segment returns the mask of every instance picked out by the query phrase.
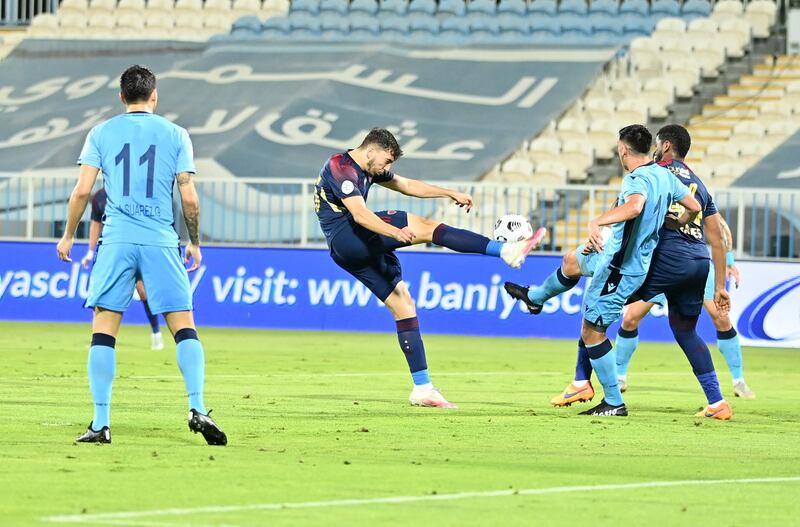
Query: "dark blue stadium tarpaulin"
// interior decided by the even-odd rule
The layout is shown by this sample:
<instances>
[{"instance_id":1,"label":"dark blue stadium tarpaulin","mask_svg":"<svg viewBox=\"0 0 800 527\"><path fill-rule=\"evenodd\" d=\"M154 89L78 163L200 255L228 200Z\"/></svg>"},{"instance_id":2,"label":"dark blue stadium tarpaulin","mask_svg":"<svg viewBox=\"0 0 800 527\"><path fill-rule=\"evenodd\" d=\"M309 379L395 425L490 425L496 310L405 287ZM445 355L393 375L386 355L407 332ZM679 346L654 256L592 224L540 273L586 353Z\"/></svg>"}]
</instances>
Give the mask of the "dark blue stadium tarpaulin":
<instances>
[{"instance_id":1,"label":"dark blue stadium tarpaulin","mask_svg":"<svg viewBox=\"0 0 800 527\"><path fill-rule=\"evenodd\" d=\"M797 132L778 147L772 151L758 163L752 167L741 177L732 184L737 187L749 187L795 189L800 189L800 132Z\"/></svg>"},{"instance_id":2,"label":"dark blue stadium tarpaulin","mask_svg":"<svg viewBox=\"0 0 800 527\"><path fill-rule=\"evenodd\" d=\"M198 159L212 158L236 176L314 178L329 154L356 146L370 126L389 127L399 138L407 156L394 168L400 173L432 179L476 179L567 109L614 54L614 50L514 48L456 49L399 47L395 45L301 44L197 44L166 42L26 41L0 65L0 173L47 168L62 168L73 164L90 127L122 110L117 98L119 73L134 62L149 65L159 75L159 112L190 130Z\"/></svg>"}]
</instances>

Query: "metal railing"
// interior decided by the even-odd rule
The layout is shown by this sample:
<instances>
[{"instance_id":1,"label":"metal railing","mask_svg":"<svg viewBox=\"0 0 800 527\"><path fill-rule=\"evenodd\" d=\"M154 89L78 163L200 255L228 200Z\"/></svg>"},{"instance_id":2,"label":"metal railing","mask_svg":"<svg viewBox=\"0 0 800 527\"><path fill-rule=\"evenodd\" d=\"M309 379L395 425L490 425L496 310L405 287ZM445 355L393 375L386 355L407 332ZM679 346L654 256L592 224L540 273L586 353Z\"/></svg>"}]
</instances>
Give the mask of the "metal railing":
<instances>
[{"instance_id":1,"label":"metal railing","mask_svg":"<svg viewBox=\"0 0 800 527\"><path fill-rule=\"evenodd\" d=\"M43 13L56 13L59 4L59 0L0 0L0 26L21 26L28 25L34 16Z\"/></svg>"},{"instance_id":2,"label":"metal railing","mask_svg":"<svg viewBox=\"0 0 800 527\"><path fill-rule=\"evenodd\" d=\"M540 250L544 252L561 252L583 242L587 221L612 205L619 190L613 187L573 185L558 187L535 187L530 185L489 182L441 182L437 184L472 193L476 206L469 215L446 200L410 198L375 185L370 191L369 205L372 210L403 210L491 236L496 219L507 213L527 214L534 225L544 225L550 229L548 240ZM292 245L305 247L325 245L314 211L314 179L240 178L211 178L197 177L196 182L201 202L201 232L204 243L226 245ZM714 194L716 205L731 227L739 256L773 259L797 257L800 249L800 191L725 188ZM41 177L22 174L0 179L0 239L55 240L62 235L69 195L76 181L76 177L56 176ZM88 234L88 207L77 235L84 239Z\"/></svg>"}]
</instances>

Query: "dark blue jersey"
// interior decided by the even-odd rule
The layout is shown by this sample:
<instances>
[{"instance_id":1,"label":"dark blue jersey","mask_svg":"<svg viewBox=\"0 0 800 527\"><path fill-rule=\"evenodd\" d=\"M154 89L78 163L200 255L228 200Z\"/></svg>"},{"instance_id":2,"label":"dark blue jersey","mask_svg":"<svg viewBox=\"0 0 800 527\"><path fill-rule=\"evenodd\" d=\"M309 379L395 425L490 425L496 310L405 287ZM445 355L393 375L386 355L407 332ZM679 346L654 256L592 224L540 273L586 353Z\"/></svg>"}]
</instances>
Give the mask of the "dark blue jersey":
<instances>
[{"instance_id":1,"label":"dark blue jersey","mask_svg":"<svg viewBox=\"0 0 800 527\"><path fill-rule=\"evenodd\" d=\"M659 234L659 242L656 252L662 257L667 257L678 261L686 259L709 259L709 253L704 240L703 219L718 213L717 209L709 192L701 180L683 161L674 160L662 161L658 164L670 170L681 182L689 188L689 192L700 203L701 211L679 230L674 230L662 227ZM671 213L681 215L685 210L683 206L675 202L670 209Z\"/></svg>"},{"instance_id":2,"label":"dark blue jersey","mask_svg":"<svg viewBox=\"0 0 800 527\"><path fill-rule=\"evenodd\" d=\"M315 208L323 233L329 243L338 232L344 228L351 228L354 224L352 216L343 203L341 199L361 195L366 202L370 187L374 183L381 183L390 181L395 175L388 171L379 176L369 177L350 156L349 153L339 153L330 157L321 170L315 188Z\"/></svg>"},{"instance_id":3,"label":"dark blue jersey","mask_svg":"<svg viewBox=\"0 0 800 527\"><path fill-rule=\"evenodd\" d=\"M104 188L100 188L95 194L92 199L91 206L91 220L96 221L100 223L104 223L104 218L107 200L107 195Z\"/></svg>"}]
</instances>

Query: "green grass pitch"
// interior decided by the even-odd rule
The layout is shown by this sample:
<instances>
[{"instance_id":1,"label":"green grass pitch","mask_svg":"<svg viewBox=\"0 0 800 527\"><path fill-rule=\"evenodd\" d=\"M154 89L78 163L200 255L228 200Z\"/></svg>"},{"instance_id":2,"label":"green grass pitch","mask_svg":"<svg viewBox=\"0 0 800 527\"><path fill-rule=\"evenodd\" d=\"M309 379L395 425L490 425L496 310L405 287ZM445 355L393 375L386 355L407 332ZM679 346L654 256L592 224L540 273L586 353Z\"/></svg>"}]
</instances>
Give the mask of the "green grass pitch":
<instances>
[{"instance_id":1,"label":"green grass pitch","mask_svg":"<svg viewBox=\"0 0 800 527\"><path fill-rule=\"evenodd\" d=\"M576 345L563 341L426 336L432 378L448 398L462 407L453 411L409 407L410 378L393 334L310 333L200 328L207 359L206 403L229 436L229 447L210 447L186 429L186 399L171 344L162 352L150 351L146 327L124 326L118 340L118 362L112 410L113 445L74 444L92 416L85 368L89 326L1 323L0 423L0 525L123 525L157 527L228 527L328 525L522 525L679 525L730 526L797 525L800 508L800 354L799 350L745 349L747 379L759 397L753 401L734 400L722 356L712 347L725 395L734 404L734 421L715 422L692 417L705 400L678 346L644 344L633 359L626 398L631 414L628 418L590 418L576 415L586 404L558 410L547 403L571 378ZM744 483L658 485L667 481L783 478L791 479ZM632 483L628 488L593 487Z\"/></svg>"}]
</instances>

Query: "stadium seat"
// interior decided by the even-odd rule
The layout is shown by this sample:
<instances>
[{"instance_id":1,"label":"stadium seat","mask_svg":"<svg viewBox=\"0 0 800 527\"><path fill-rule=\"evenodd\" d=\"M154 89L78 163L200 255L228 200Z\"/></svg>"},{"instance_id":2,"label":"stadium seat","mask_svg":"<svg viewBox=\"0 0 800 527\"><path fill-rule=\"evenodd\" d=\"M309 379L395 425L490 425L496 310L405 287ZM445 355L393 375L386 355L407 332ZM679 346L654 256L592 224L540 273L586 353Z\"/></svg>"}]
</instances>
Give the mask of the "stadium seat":
<instances>
[{"instance_id":1,"label":"stadium seat","mask_svg":"<svg viewBox=\"0 0 800 527\"><path fill-rule=\"evenodd\" d=\"M737 142L755 142L763 140L767 132L763 124L754 121L741 121L734 127L733 132Z\"/></svg>"},{"instance_id":2,"label":"stadium seat","mask_svg":"<svg viewBox=\"0 0 800 527\"><path fill-rule=\"evenodd\" d=\"M740 145L739 149L738 160L748 167L752 167L773 150L773 145L759 141L757 142L747 143Z\"/></svg>"},{"instance_id":3,"label":"stadium seat","mask_svg":"<svg viewBox=\"0 0 800 527\"><path fill-rule=\"evenodd\" d=\"M146 17L157 16L167 16L172 17L174 10L174 4L173 0L148 0L145 15Z\"/></svg>"},{"instance_id":4,"label":"stadium seat","mask_svg":"<svg viewBox=\"0 0 800 527\"><path fill-rule=\"evenodd\" d=\"M212 17L223 17L227 20L230 21L232 5L231 0L205 0L204 6L203 8L204 18L207 22Z\"/></svg>"},{"instance_id":5,"label":"stadium seat","mask_svg":"<svg viewBox=\"0 0 800 527\"><path fill-rule=\"evenodd\" d=\"M645 0L623 0L618 11L620 15L636 15L644 17L648 16L649 12L649 3Z\"/></svg>"},{"instance_id":6,"label":"stadium seat","mask_svg":"<svg viewBox=\"0 0 800 527\"><path fill-rule=\"evenodd\" d=\"M320 5L320 0L292 0L290 7L290 14L297 12L303 12L315 15L319 13Z\"/></svg>"},{"instance_id":7,"label":"stadium seat","mask_svg":"<svg viewBox=\"0 0 800 527\"><path fill-rule=\"evenodd\" d=\"M115 34L116 21L114 16L110 12L100 11L90 15L87 26L87 33L90 38L109 38Z\"/></svg>"},{"instance_id":8,"label":"stadium seat","mask_svg":"<svg viewBox=\"0 0 800 527\"><path fill-rule=\"evenodd\" d=\"M438 5L437 14L438 17L443 18L453 16L465 16L467 9L464 0L441 0Z\"/></svg>"},{"instance_id":9,"label":"stadium seat","mask_svg":"<svg viewBox=\"0 0 800 527\"><path fill-rule=\"evenodd\" d=\"M768 101L761 104L759 108L759 119L763 122L767 122L788 121L793 119L794 110L791 106L786 104L782 101Z\"/></svg>"},{"instance_id":10,"label":"stadium seat","mask_svg":"<svg viewBox=\"0 0 800 527\"><path fill-rule=\"evenodd\" d=\"M612 120L615 112L615 103L613 99L606 97L591 97L584 100L583 105L583 111L590 123L596 120Z\"/></svg>"},{"instance_id":11,"label":"stadium seat","mask_svg":"<svg viewBox=\"0 0 800 527\"><path fill-rule=\"evenodd\" d=\"M617 15L619 11L619 5L617 0L595 0L591 2L589 9L589 13L593 15L598 14L613 15Z\"/></svg>"},{"instance_id":12,"label":"stadium seat","mask_svg":"<svg viewBox=\"0 0 800 527\"><path fill-rule=\"evenodd\" d=\"M306 12L290 12L289 16L289 20L291 28L290 37L302 39L317 37L320 33L321 29L319 17Z\"/></svg>"},{"instance_id":13,"label":"stadium seat","mask_svg":"<svg viewBox=\"0 0 800 527\"><path fill-rule=\"evenodd\" d=\"M408 2L405 0L381 0L379 8L379 15L382 16L386 14L390 14L405 15L408 10Z\"/></svg>"},{"instance_id":14,"label":"stadium seat","mask_svg":"<svg viewBox=\"0 0 800 527\"><path fill-rule=\"evenodd\" d=\"M742 17L744 10L743 3L739 0L719 0L714 4L711 16L716 19L722 19L731 17L736 18Z\"/></svg>"},{"instance_id":15,"label":"stadium seat","mask_svg":"<svg viewBox=\"0 0 800 527\"><path fill-rule=\"evenodd\" d=\"M613 160L616 154L616 147L618 136L618 131L613 120L593 120L590 125L587 135L587 140L594 152L595 159L606 162Z\"/></svg>"},{"instance_id":16,"label":"stadium seat","mask_svg":"<svg viewBox=\"0 0 800 527\"><path fill-rule=\"evenodd\" d=\"M655 28L657 32L674 33L678 34L687 32L687 24L683 19L670 17L668 18L663 18L657 23Z\"/></svg>"},{"instance_id":17,"label":"stadium seat","mask_svg":"<svg viewBox=\"0 0 800 527\"><path fill-rule=\"evenodd\" d=\"M144 0L120 0L114 13L118 19L130 16L137 16L141 17L145 11L146 5Z\"/></svg>"},{"instance_id":18,"label":"stadium seat","mask_svg":"<svg viewBox=\"0 0 800 527\"><path fill-rule=\"evenodd\" d=\"M568 40L574 37L581 38L592 35L592 24L591 17L572 15L563 15L559 17L561 29L561 34Z\"/></svg>"},{"instance_id":19,"label":"stadium seat","mask_svg":"<svg viewBox=\"0 0 800 527\"><path fill-rule=\"evenodd\" d=\"M745 12L745 17L752 25L754 38L761 39L767 39L770 35L770 30L775 22L777 8L775 3L771 0L755 0L748 3Z\"/></svg>"},{"instance_id":20,"label":"stadium seat","mask_svg":"<svg viewBox=\"0 0 800 527\"><path fill-rule=\"evenodd\" d=\"M409 24L409 19L406 17L396 15L396 14L387 13L379 17L381 36L392 39L399 39L406 38L409 34L410 29Z\"/></svg>"},{"instance_id":21,"label":"stadium seat","mask_svg":"<svg viewBox=\"0 0 800 527\"><path fill-rule=\"evenodd\" d=\"M478 41L489 42L496 40L500 32L500 24L496 17L486 14L476 13L468 17L469 23L470 36Z\"/></svg>"},{"instance_id":22,"label":"stadium seat","mask_svg":"<svg viewBox=\"0 0 800 527\"><path fill-rule=\"evenodd\" d=\"M539 137L531 141L527 152L528 156L535 164L547 159L556 159L561 150L561 142L555 137Z\"/></svg>"},{"instance_id":23,"label":"stadium seat","mask_svg":"<svg viewBox=\"0 0 800 527\"><path fill-rule=\"evenodd\" d=\"M202 0L177 0L174 9L176 18L183 15L185 13L198 13L202 11L203 5Z\"/></svg>"},{"instance_id":24,"label":"stadium seat","mask_svg":"<svg viewBox=\"0 0 800 527\"><path fill-rule=\"evenodd\" d=\"M563 185L566 181L568 172L568 168L564 164L557 161L544 161L536 165L533 175L536 182L543 185L547 184L552 185Z\"/></svg>"},{"instance_id":25,"label":"stadium seat","mask_svg":"<svg viewBox=\"0 0 800 527\"><path fill-rule=\"evenodd\" d=\"M645 96L638 97L632 94L631 97L617 102L614 116L614 120L618 123L620 127L633 123L646 124L648 119L648 103Z\"/></svg>"},{"instance_id":26,"label":"stadium seat","mask_svg":"<svg viewBox=\"0 0 800 527\"><path fill-rule=\"evenodd\" d=\"M350 35L357 40L372 40L380 36L380 27L379 20L373 15L361 12L353 13L349 18L350 26Z\"/></svg>"},{"instance_id":27,"label":"stadium seat","mask_svg":"<svg viewBox=\"0 0 800 527\"><path fill-rule=\"evenodd\" d=\"M633 14L627 14L621 18L621 24L625 35L641 35L646 36L652 34L655 28L656 20Z\"/></svg>"},{"instance_id":28,"label":"stadium seat","mask_svg":"<svg viewBox=\"0 0 800 527\"><path fill-rule=\"evenodd\" d=\"M464 42L468 40L471 32L470 21L467 17L454 16L441 19L439 34L442 38L448 42L457 43Z\"/></svg>"},{"instance_id":29,"label":"stadium seat","mask_svg":"<svg viewBox=\"0 0 800 527\"><path fill-rule=\"evenodd\" d=\"M674 101L674 87L670 84L666 83L660 78L651 78L645 81L643 88L643 94L648 102L649 112L650 117L658 119L666 119L669 115L669 108Z\"/></svg>"},{"instance_id":30,"label":"stadium seat","mask_svg":"<svg viewBox=\"0 0 800 527\"><path fill-rule=\"evenodd\" d=\"M55 15L47 13L43 13L33 18L27 32L27 37L55 38L58 34L59 24L59 18Z\"/></svg>"},{"instance_id":31,"label":"stadium seat","mask_svg":"<svg viewBox=\"0 0 800 527\"><path fill-rule=\"evenodd\" d=\"M521 16L526 16L528 11L524 0L500 0L500 1L497 7L497 15L510 14Z\"/></svg>"},{"instance_id":32,"label":"stadium seat","mask_svg":"<svg viewBox=\"0 0 800 527\"><path fill-rule=\"evenodd\" d=\"M320 0L320 14L323 15L327 13L334 13L340 15L346 15L349 9L349 5L348 0Z\"/></svg>"},{"instance_id":33,"label":"stadium seat","mask_svg":"<svg viewBox=\"0 0 800 527\"><path fill-rule=\"evenodd\" d=\"M682 6L681 11L681 15L685 18L708 17L711 12L711 6L708 0L687 0Z\"/></svg>"},{"instance_id":34,"label":"stadium seat","mask_svg":"<svg viewBox=\"0 0 800 527\"><path fill-rule=\"evenodd\" d=\"M440 29L439 21L435 17L421 16L410 17L409 24L409 34L412 38L419 39L424 42L429 40L433 37L438 36Z\"/></svg>"},{"instance_id":35,"label":"stadium seat","mask_svg":"<svg viewBox=\"0 0 800 527\"><path fill-rule=\"evenodd\" d=\"M260 15L263 19L274 16L283 15L289 12L290 6L289 0L264 0L261 7Z\"/></svg>"},{"instance_id":36,"label":"stadium seat","mask_svg":"<svg viewBox=\"0 0 800 527\"><path fill-rule=\"evenodd\" d=\"M329 11L328 13L322 12L319 18L320 24L320 30L322 38L326 40L343 40L350 32L350 17L342 16L338 13ZM323 7L321 2L321 9Z\"/></svg>"},{"instance_id":37,"label":"stadium seat","mask_svg":"<svg viewBox=\"0 0 800 527\"><path fill-rule=\"evenodd\" d=\"M198 35L204 32L202 12L186 11L181 13L181 16L176 16L174 20L175 22L175 36L182 39L187 39L191 40L196 39Z\"/></svg>"},{"instance_id":38,"label":"stadium seat","mask_svg":"<svg viewBox=\"0 0 800 527\"><path fill-rule=\"evenodd\" d=\"M522 17L515 13L508 12L498 15L497 19L501 35L514 35L522 37L526 37L530 34L531 30L530 24L527 17Z\"/></svg>"},{"instance_id":39,"label":"stadium seat","mask_svg":"<svg viewBox=\"0 0 800 527\"><path fill-rule=\"evenodd\" d=\"M361 13L369 15L377 15L379 8L379 3L375 0L353 0L349 7L349 11L352 13Z\"/></svg>"},{"instance_id":40,"label":"stadium seat","mask_svg":"<svg viewBox=\"0 0 800 527\"><path fill-rule=\"evenodd\" d=\"M204 33L208 36L230 32L233 20L229 12L223 13L215 12L203 13L204 27Z\"/></svg>"},{"instance_id":41,"label":"stadium seat","mask_svg":"<svg viewBox=\"0 0 800 527\"><path fill-rule=\"evenodd\" d=\"M157 39L173 39L174 19L171 14L166 13L162 11L157 11L153 13L148 13L148 15L145 19L145 35L150 38Z\"/></svg>"},{"instance_id":42,"label":"stadium seat","mask_svg":"<svg viewBox=\"0 0 800 527\"><path fill-rule=\"evenodd\" d=\"M74 13L68 13L58 16L59 21L58 36L61 38L92 38L92 34L87 34L86 27L87 29L88 19L84 13ZM107 15L109 13L103 13Z\"/></svg>"},{"instance_id":43,"label":"stadium seat","mask_svg":"<svg viewBox=\"0 0 800 527\"><path fill-rule=\"evenodd\" d=\"M260 0L233 0L232 10L229 14L229 18L237 19L244 16L256 16L261 10L261 4Z\"/></svg>"},{"instance_id":44,"label":"stadium seat","mask_svg":"<svg viewBox=\"0 0 800 527\"><path fill-rule=\"evenodd\" d=\"M719 24L716 20L709 18L696 18L698 19L691 20L687 26L687 30L693 32L701 32L711 34L717 33L719 29Z\"/></svg>"},{"instance_id":45,"label":"stadium seat","mask_svg":"<svg viewBox=\"0 0 800 527\"><path fill-rule=\"evenodd\" d=\"M276 17L271 17L263 22L261 32L262 38L269 39L282 39L290 33L291 29L291 23L287 16L274 16Z\"/></svg>"},{"instance_id":46,"label":"stadium seat","mask_svg":"<svg viewBox=\"0 0 800 527\"><path fill-rule=\"evenodd\" d=\"M91 0L89 6L90 16L95 13L103 12L110 13L114 11L117 6L117 0Z\"/></svg>"},{"instance_id":47,"label":"stadium seat","mask_svg":"<svg viewBox=\"0 0 800 527\"><path fill-rule=\"evenodd\" d=\"M528 4L528 13L532 15L555 17L557 13L557 4L555 0L534 0Z\"/></svg>"},{"instance_id":48,"label":"stadium seat","mask_svg":"<svg viewBox=\"0 0 800 527\"><path fill-rule=\"evenodd\" d=\"M117 38L117 37L125 39L137 39L145 32L145 21L141 14L134 15L129 12L124 12L116 15L116 27L114 30L114 37Z\"/></svg>"},{"instance_id":49,"label":"stadium seat","mask_svg":"<svg viewBox=\"0 0 800 527\"><path fill-rule=\"evenodd\" d=\"M749 47L752 37L751 27L749 22L742 17L734 18L724 19L720 21L719 28L719 33L730 33L739 35L741 45L744 47Z\"/></svg>"},{"instance_id":50,"label":"stadium seat","mask_svg":"<svg viewBox=\"0 0 800 527\"><path fill-rule=\"evenodd\" d=\"M561 15L569 14L578 15L584 15L588 13L588 8L587 4L585 0L562 0L558 7L558 14Z\"/></svg>"},{"instance_id":51,"label":"stadium seat","mask_svg":"<svg viewBox=\"0 0 800 527\"><path fill-rule=\"evenodd\" d=\"M435 0L411 0L408 7L408 14L411 15L415 14L430 15L434 15L436 11L437 7Z\"/></svg>"},{"instance_id":52,"label":"stadium seat","mask_svg":"<svg viewBox=\"0 0 800 527\"><path fill-rule=\"evenodd\" d=\"M588 179L588 169L593 165L594 161L593 152L587 150L585 142L576 143L562 144L562 150L559 155L559 161L567 167L569 182L582 182Z\"/></svg>"},{"instance_id":53,"label":"stadium seat","mask_svg":"<svg viewBox=\"0 0 800 527\"><path fill-rule=\"evenodd\" d=\"M88 0L64 0L58 7L56 14L60 16L72 13L82 14L86 15L89 8Z\"/></svg>"},{"instance_id":54,"label":"stadium seat","mask_svg":"<svg viewBox=\"0 0 800 527\"><path fill-rule=\"evenodd\" d=\"M473 0L467 3L467 12L470 16L476 14L483 14L495 16L497 9L497 5L495 0Z\"/></svg>"},{"instance_id":55,"label":"stadium seat","mask_svg":"<svg viewBox=\"0 0 800 527\"><path fill-rule=\"evenodd\" d=\"M781 121L769 122L767 125L767 137L769 141L773 141L776 143L782 142L787 137L797 132L798 126L796 120L789 121L783 120Z\"/></svg>"},{"instance_id":56,"label":"stadium seat","mask_svg":"<svg viewBox=\"0 0 800 527\"><path fill-rule=\"evenodd\" d=\"M514 180L522 182L529 181L533 173L535 165L528 159L520 157L513 157L501 164L501 173L503 181L510 182L510 180Z\"/></svg>"},{"instance_id":57,"label":"stadium seat","mask_svg":"<svg viewBox=\"0 0 800 527\"><path fill-rule=\"evenodd\" d=\"M595 34L600 33L609 33L618 36L623 34L624 30L622 26L619 24L619 17L606 14L598 14L588 17Z\"/></svg>"},{"instance_id":58,"label":"stadium seat","mask_svg":"<svg viewBox=\"0 0 800 527\"><path fill-rule=\"evenodd\" d=\"M262 30L262 21L256 16L250 15L237 18L233 23L231 29L231 34L237 37L244 38L260 37Z\"/></svg>"},{"instance_id":59,"label":"stadium seat","mask_svg":"<svg viewBox=\"0 0 800 527\"><path fill-rule=\"evenodd\" d=\"M657 15L671 17L680 17L680 3L676 0L655 0L650 5L650 15L652 16Z\"/></svg>"}]
</instances>

